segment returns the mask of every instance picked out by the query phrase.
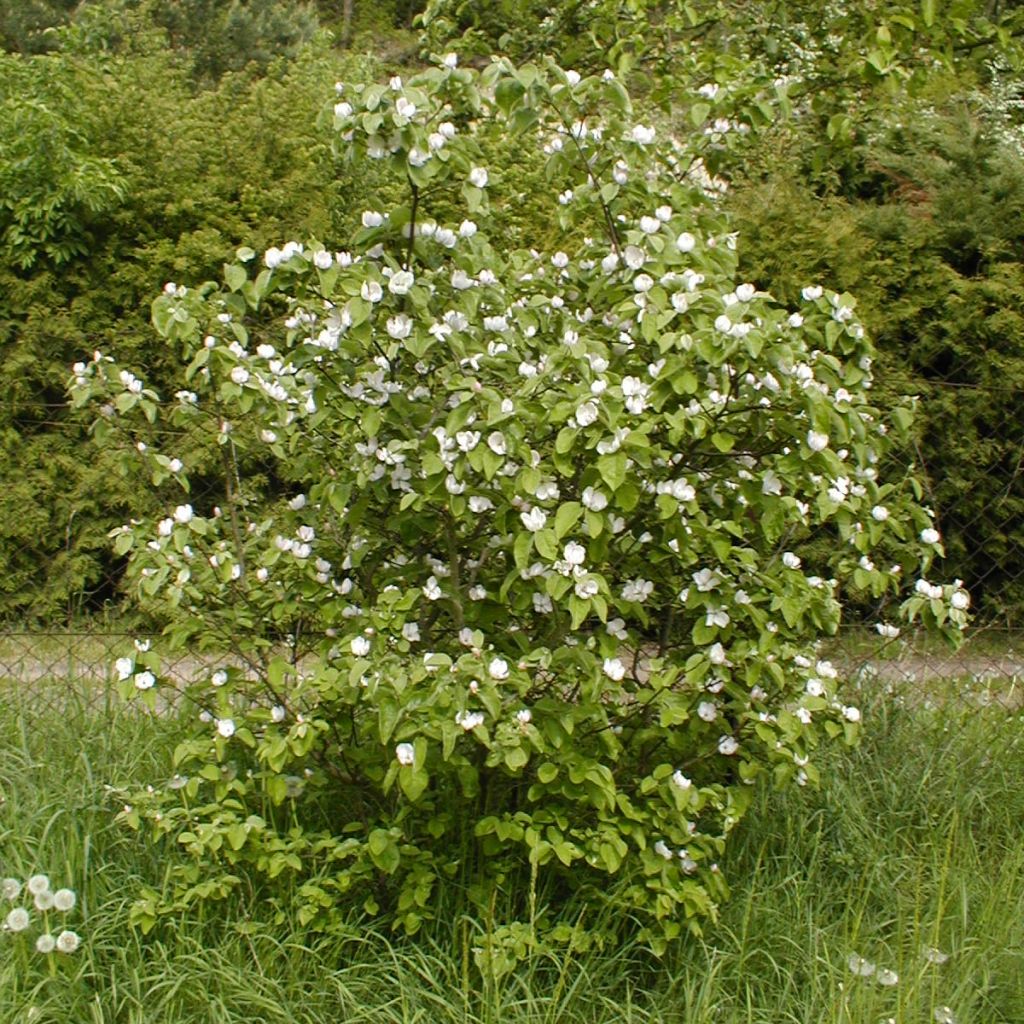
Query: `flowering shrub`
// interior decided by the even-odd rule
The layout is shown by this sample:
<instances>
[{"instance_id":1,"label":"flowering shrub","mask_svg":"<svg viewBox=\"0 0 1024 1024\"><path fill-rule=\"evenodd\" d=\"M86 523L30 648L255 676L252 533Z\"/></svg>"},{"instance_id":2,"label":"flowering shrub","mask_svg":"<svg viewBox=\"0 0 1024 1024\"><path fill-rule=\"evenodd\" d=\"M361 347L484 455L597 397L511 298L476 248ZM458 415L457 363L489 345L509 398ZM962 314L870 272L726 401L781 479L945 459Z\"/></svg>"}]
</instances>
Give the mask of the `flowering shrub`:
<instances>
[{"instance_id":1,"label":"flowering shrub","mask_svg":"<svg viewBox=\"0 0 1024 1024\"><path fill-rule=\"evenodd\" d=\"M855 737L860 712L839 699L835 668L815 654L815 642L839 624L838 584L851 577L881 600L919 579L905 610L930 621L962 622L966 593L921 578L939 541L908 480L882 481L876 468L890 444L882 414L870 404L871 348L846 296L807 286L800 310L784 310L753 284L735 282L733 242L679 147L636 119L616 77L496 62L479 74L448 60L408 81L341 91L331 116L343 153L388 163L409 183L406 207L367 213L350 252L293 242L226 265L223 283L167 287L152 308L159 333L188 352L190 388L165 403L137 376L100 353L75 368L75 401L103 397L106 434L136 411L181 425L207 421L222 443L229 482L223 507L199 507L188 499L189 451L143 452L158 484L176 480L183 494L159 523L132 522L116 533L141 601L169 615L168 642L220 652L224 663L186 694L201 710L193 735L179 746L175 778L132 797L123 819L173 839L189 856L170 893L146 895L136 913L147 928L161 908L225 896L249 874L287 881L301 921L328 928L348 899L415 932L444 881L458 876L487 906L498 889L526 914L522 871L574 893L611 891L656 949L713 913L727 889L716 862L760 775L800 784L817 779L812 754L822 734ZM542 252L487 235L489 194L501 186L499 170L479 164L479 137L511 129L546 162L566 251ZM273 507L254 507L234 469L240 449L257 454L295 489ZM115 666L125 691L155 704L161 684L159 653L142 645ZM800 540L823 527L835 536L834 579L803 565ZM502 932L514 957L543 919ZM473 219L434 220L461 197Z\"/></svg>"}]
</instances>

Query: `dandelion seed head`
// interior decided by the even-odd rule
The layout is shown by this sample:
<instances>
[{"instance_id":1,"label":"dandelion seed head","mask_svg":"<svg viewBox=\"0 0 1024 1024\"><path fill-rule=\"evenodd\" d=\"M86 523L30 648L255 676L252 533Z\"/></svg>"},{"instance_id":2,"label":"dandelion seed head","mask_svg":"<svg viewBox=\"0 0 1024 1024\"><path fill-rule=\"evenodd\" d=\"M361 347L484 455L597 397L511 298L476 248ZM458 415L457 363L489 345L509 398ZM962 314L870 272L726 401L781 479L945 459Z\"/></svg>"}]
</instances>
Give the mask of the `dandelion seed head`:
<instances>
[{"instance_id":1,"label":"dandelion seed head","mask_svg":"<svg viewBox=\"0 0 1024 1024\"><path fill-rule=\"evenodd\" d=\"M5 928L11 932L17 933L26 929L30 923L30 917L28 911L21 907L13 909L9 912L5 919Z\"/></svg>"},{"instance_id":2,"label":"dandelion seed head","mask_svg":"<svg viewBox=\"0 0 1024 1024\"><path fill-rule=\"evenodd\" d=\"M47 891L50 889L50 882L48 876L41 874L37 874L30 877L27 882L27 890L34 896Z\"/></svg>"},{"instance_id":3,"label":"dandelion seed head","mask_svg":"<svg viewBox=\"0 0 1024 1024\"><path fill-rule=\"evenodd\" d=\"M53 907L60 912L65 913L71 910L76 905L76 895L74 891L68 888L62 888L53 893Z\"/></svg>"}]
</instances>

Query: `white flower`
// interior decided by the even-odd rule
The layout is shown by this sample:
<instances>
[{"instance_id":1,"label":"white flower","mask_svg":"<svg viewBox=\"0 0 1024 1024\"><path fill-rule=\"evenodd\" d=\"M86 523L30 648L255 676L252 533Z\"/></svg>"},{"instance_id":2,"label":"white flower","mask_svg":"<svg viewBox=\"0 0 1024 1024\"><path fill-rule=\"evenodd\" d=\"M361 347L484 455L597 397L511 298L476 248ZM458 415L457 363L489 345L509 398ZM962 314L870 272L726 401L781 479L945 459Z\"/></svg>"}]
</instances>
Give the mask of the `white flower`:
<instances>
[{"instance_id":1,"label":"white flower","mask_svg":"<svg viewBox=\"0 0 1024 1024\"><path fill-rule=\"evenodd\" d=\"M620 681L624 678L626 669L620 659L616 658L612 659L605 659L603 663L603 671L609 678L616 682Z\"/></svg>"},{"instance_id":2,"label":"white flower","mask_svg":"<svg viewBox=\"0 0 1024 1024\"><path fill-rule=\"evenodd\" d=\"M653 851L664 859L670 862L673 858L673 853L669 847L665 844L663 840L658 840L653 846Z\"/></svg>"},{"instance_id":3,"label":"white flower","mask_svg":"<svg viewBox=\"0 0 1024 1024\"><path fill-rule=\"evenodd\" d=\"M631 136L632 140L642 145L647 145L653 142L657 133L653 127L638 124L632 128Z\"/></svg>"},{"instance_id":4,"label":"white flower","mask_svg":"<svg viewBox=\"0 0 1024 1024\"><path fill-rule=\"evenodd\" d=\"M600 587L598 581L590 575L575 581L574 590L576 596L583 600L589 600L594 597L599 593Z\"/></svg>"},{"instance_id":5,"label":"white flower","mask_svg":"<svg viewBox=\"0 0 1024 1024\"><path fill-rule=\"evenodd\" d=\"M724 628L728 626L731 620L728 612L724 609L709 609L706 613L705 620L706 626L716 626L720 628Z\"/></svg>"},{"instance_id":6,"label":"white flower","mask_svg":"<svg viewBox=\"0 0 1024 1024\"><path fill-rule=\"evenodd\" d=\"M235 723L231 718L217 720L217 731L220 736L224 738L229 738L233 736L235 732Z\"/></svg>"},{"instance_id":7,"label":"white flower","mask_svg":"<svg viewBox=\"0 0 1024 1024\"><path fill-rule=\"evenodd\" d=\"M940 534L935 528L926 528L920 532L920 540L926 544L937 544L940 540Z\"/></svg>"},{"instance_id":8,"label":"white flower","mask_svg":"<svg viewBox=\"0 0 1024 1024\"><path fill-rule=\"evenodd\" d=\"M494 657L488 665L488 673L494 680L503 680L509 678L509 667L507 661L499 657Z\"/></svg>"},{"instance_id":9,"label":"white flower","mask_svg":"<svg viewBox=\"0 0 1024 1024\"><path fill-rule=\"evenodd\" d=\"M271 708L271 718L272 722L277 723L283 722L286 716L286 710L284 706L280 705L276 705Z\"/></svg>"},{"instance_id":10,"label":"white flower","mask_svg":"<svg viewBox=\"0 0 1024 1024\"><path fill-rule=\"evenodd\" d=\"M415 279L413 272L408 270L399 270L390 277L388 284L388 289L392 294L401 296L407 294L413 286Z\"/></svg>"},{"instance_id":11,"label":"white flower","mask_svg":"<svg viewBox=\"0 0 1024 1024\"><path fill-rule=\"evenodd\" d=\"M821 297L823 290L820 286L807 286L802 289L802 296L805 301L813 301Z\"/></svg>"},{"instance_id":12,"label":"white flower","mask_svg":"<svg viewBox=\"0 0 1024 1024\"><path fill-rule=\"evenodd\" d=\"M33 901L36 909L44 912L50 910L53 906L54 894L48 890L35 894Z\"/></svg>"},{"instance_id":13,"label":"white flower","mask_svg":"<svg viewBox=\"0 0 1024 1024\"><path fill-rule=\"evenodd\" d=\"M547 520L547 513L543 510L539 508L533 508L527 512L520 513L520 517L526 529L532 532L536 532L544 528Z\"/></svg>"},{"instance_id":14,"label":"white flower","mask_svg":"<svg viewBox=\"0 0 1024 1024\"><path fill-rule=\"evenodd\" d=\"M692 574L692 578L699 592L708 592L716 589L720 581L719 575L710 568L704 568Z\"/></svg>"},{"instance_id":15,"label":"white flower","mask_svg":"<svg viewBox=\"0 0 1024 1024\"><path fill-rule=\"evenodd\" d=\"M9 912L5 919L5 925L6 929L12 932L20 932L26 929L30 923L30 917L28 911L23 908L15 908Z\"/></svg>"},{"instance_id":16,"label":"white flower","mask_svg":"<svg viewBox=\"0 0 1024 1024\"><path fill-rule=\"evenodd\" d=\"M725 650L721 643L715 643L710 648L708 656L711 663L715 665L722 665L727 664L727 658Z\"/></svg>"},{"instance_id":17,"label":"white flower","mask_svg":"<svg viewBox=\"0 0 1024 1024\"><path fill-rule=\"evenodd\" d=\"M793 569L799 569L801 565L801 560L798 556L791 552L785 552L782 557L783 564L788 568Z\"/></svg>"},{"instance_id":18,"label":"white flower","mask_svg":"<svg viewBox=\"0 0 1024 1024\"><path fill-rule=\"evenodd\" d=\"M898 984L899 978L896 972L889 969L878 969L876 975L876 979L879 985L887 987L892 987Z\"/></svg>"},{"instance_id":19,"label":"white flower","mask_svg":"<svg viewBox=\"0 0 1024 1024\"><path fill-rule=\"evenodd\" d=\"M456 714L455 719L456 724L460 725L467 732L484 723L484 714L481 712L472 712L464 711Z\"/></svg>"},{"instance_id":20,"label":"white flower","mask_svg":"<svg viewBox=\"0 0 1024 1024\"><path fill-rule=\"evenodd\" d=\"M687 790L691 788L693 782L680 770L676 770L673 774L671 780L673 785L683 790Z\"/></svg>"},{"instance_id":21,"label":"white flower","mask_svg":"<svg viewBox=\"0 0 1024 1024\"><path fill-rule=\"evenodd\" d=\"M814 430L808 432L806 440L811 450L816 452L824 450L828 446L829 440L828 435Z\"/></svg>"},{"instance_id":22,"label":"white flower","mask_svg":"<svg viewBox=\"0 0 1024 1024\"><path fill-rule=\"evenodd\" d=\"M723 735L719 740L717 749L721 755L730 756L736 753L739 749L739 745L736 739L729 735Z\"/></svg>"},{"instance_id":23,"label":"white flower","mask_svg":"<svg viewBox=\"0 0 1024 1024\"><path fill-rule=\"evenodd\" d=\"M135 675L134 680L134 686L140 690L146 690L152 688L155 684L156 680L154 675L151 671L147 670Z\"/></svg>"},{"instance_id":24,"label":"white flower","mask_svg":"<svg viewBox=\"0 0 1024 1024\"><path fill-rule=\"evenodd\" d=\"M695 237L691 233L683 231L676 239L676 246L679 251L685 253L692 251L695 247L696 241Z\"/></svg>"},{"instance_id":25,"label":"white flower","mask_svg":"<svg viewBox=\"0 0 1024 1024\"><path fill-rule=\"evenodd\" d=\"M582 494L582 504L589 510L595 512L601 512L608 504L608 498L601 492L592 487L586 487Z\"/></svg>"},{"instance_id":26,"label":"white flower","mask_svg":"<svg viewBox=\"0 0 1024 1024\"><path fill-rule=\"evenodd\" d=\"M115 669L118 675L118 679L122 681L127 679L134 673L134 663L132 658L128 657L121 657L116 660L115 665Z\"/></svg>"},{"instance_id":27,"label":"white flower","mask_svg":"<svg viewBox=\"0 0 1024 1024\"><path fill-rule=\"evenodd\" d=\"M522 709L516 712L516 718L520 725L528 725L532 720L532 712L528 709Z\"/></svg>"},{"instance_id":28,"label":"white flower","mask_svg":"<svg viewBox=\"0 0 1024 1024\"><path fill-rule=\"evenodd\" d=\"M351 653L357 657L364 657L369 654L371 646L369 639L363 636L356 636L351 641L350 645Z\"/></svg>"},{"instance_id":29,"label":"white flower","mask_svg":"<svg viewBox=\"0 0 1024 1024\"><path fill-rule=\"evenodd\" d=\"M413 323L410 317L403 313L400 313L388 318L386 325L386 329L389 336L396 340L403 340L409 337L412 331Z\"/></svg>"},{"instance_id":30,"label":"white flower","mask_svg":"<svg viewBox=\"0 0 1024 1024\"><path fill-rule=\"evenodd\" d=\"M851 723L855 723L861 721L861 713L858 708L851 706L844 707L842 712L845 719Z\"/></svg>"},{"instance_id":31,"label":"white flower","mask_svg":"<svg viewBox=\"0 0 1024 1024\"><path fill-rule=\"evenodd\" d=\"M563 548L563 559L571 566L579 566L583 564L586 558L586 550L584 546L575 541L571 541Z\"/></svg>"},{"instance_id":32,"label":"white flower","mask_svg":"<svg viewBox=\"0 0 1024 1024\"><path fill-rule=\"evenodd\" d=\"M503 456L507 453L507 444L504 435L499 431L494 431L487 437L487 442L488 446L495 454Z\"/></svg>"},{"instance_id":33,"label":"white flower","mask_svg":"<svg viewBox=\"0 0 1024 1024\"><path fill-rule=\"evenodd\" d=\"M64 930L57 936L56 943L56 947L59 952L67 954L73 953L78 949L80 942L80 938L75 932L68 930Z\"/></svg>"},{"instance_id":34,"label":"white flower","mask_svg":"<svg viewBox=\"0 0 1024 1024\"><path fill-rule=\"evenodd\" d=\"M957 589L951 596L950 601L952 608L959 610L966 610L970 604L970 597L969 592Z\"/></svg>"},{"instance_id":35,"label":"white flower","mask_svg":"<svg viewBox=\"0 0 1024 1024\"><path fill-rule=\"evenodd\" d=\"M620 640L625 640L629 637L625 622L622 618L616 617L608 621L605 627L608 634Z\"/></svg>"},{"instance_id":36,"label":"white flower","mask_svg":"<svg viewBox=\"0 0 1024 1024\"><path fill-rule=\"evenodd\" d=\"M28 892L34 896L50 890L50 882L48 876L41 874L36 874L29 878L26 885Z\"/></svg>"},{"instance_id":37,"label":"white flower","mask_svg":"<svg viewBox=\"0 0 1024 1024\"><path fill-rule=\"evenodd\" d=\"M416 106L404 96L400 96L395 103L395 110L398 115L407 119L414 117L417 111Z\"/></svg>"},{"instance_id":38,"label":"white flower","mask_svg":"<svg viewBox=\"0 0 1024 1024\"><path fill-rule=\"evenodd\" d=\"M37 952L44 954L52 953L56 945L56 941L53 935L49 933L44 933L38 936L35 945Z\"/></svg>"},{"instance_id":39,"label":"white flower","mask_svg":"<svg viewBox=\"0 0 1024 1024\"><path fill-rule=\"evenodd\" d=\"M879 522L885 522L889 517L889 511L885 506L877 505L871 509L871 515L873 519Z\"/></svg>"},{"instance_id":40,"label":"white flower","mask_svg":"<svg viewBox=\"0 0 1024 1024\"><path fill-rule=\"evenodd\" d=\"M487 169L482 167L475 167L470 170L469 179L471 184L479 188L483 188L487 186L489 179L489 175Z\"/></svg>"},{"instance_id":41,"label":"white flower","mask_svg":"<svg viewBox=\"0 0 1024 1024\"><path fill-rule=\"evenodd\" d=\"M456 433L455 438L459 450L464 453L468 453L474 449L479 443L481 436L479 431L464 430Z\"/></svg>"},{"instance_id":42,"label":"white flower","mask_svg":"<svg viewBox=\"0 0 1024 1024\"><path fill-rule=\"evenodd\" d=\"M21 883L17 879L11 878L4 878L0 884L0 894L6 899L10 901L17 899L21 892Z\"/></svg>"},{"instance_id":43,"label":"white flower","mask_svg":"<svg viewBox=\"0 0 1024 1024\"><path fill-rule=\"evenodd\" d=\"M191 521L194 515L191 504L178 505L174 510L173 515L174 520L180 524L186 524Z\"/></svg>"},{"instance_id":44,"label":"white flower","mask_svg":"<svg viewBox=\"0 0 1024 1024\"><path fill-rule=\"evenodd\" d=\"M443 593L435 576L431 575L428 579L427 583L423 586L422 591L425 597L429 600L434 601L440 599Z\"/></svg>"},{"instance_id":45,"label":"white flower","mask_svg":"<svg viewBox=\"0 0 1024 1024\"><path fill-rule=\"evenodd\" d=\"M588 401L581 404L576 410L575 415L577 423L582 427L586 427L596 422L598 415L598 407L593 401Z\"/></svg>"},{"instance_id":46,"label":"white flower","mask_svg":"<svg viewBox=\"0 0 1024 1024\"><path fill-rule=\"evenodd\" d=\"M363 281L360 291L361 297L366 301L373 303L379 302L383 296L383 288L379 282L373 280Z\"/></svg>"},{"instance_id":47,"label":"white flower","mask_svg":"<svg viewBox=\"0 0 1024 1024\"><path fill-rule=\"evenodd\" d=\"M703 701L698 706L697 715L704 721L709 723L716 720L718 713L717 706L714 702L708 701Z\"/></svg>"},{"instance_id":48,"label":"white flower","mask_svg":"<svg viewBox=\"0 0 1024 1024\"><path fill-rule=\"evenodd\" d=\"M409 743L399 743L395 749L395 754L396 758L401 765L412 765L414 762L415 752L413 744Z\"/></svg>"},{"instance_id":49,"label":"white flower","mask_svg":"<svg viewBox=\"0 0 1024 1024\"><path fill-rule=\"evenodd\" d=\"M804 324L804 317L799 313L794 311L788 318L789 325L794 328L798 328Z\"/></svg>"},{"instance_id":50,"label":"white flower","mask_svg":"<svg viewBox=\"0 0 1024 1024\"><path fill-rule=\"evenodd\" d=\"M364 228L375 228L380 226L384 223L385 215L378 211L367 210L362 213L361 218L361 222Z\"/></svg>"},{"instance_id":51,"label":"white flower","mask_svg":"<svg viewBox=\"0 0 1024 1024\"><path fill-rule=\"evenodd\" d=\"M653 592L654 588L654 583L639 577L624 584L621 594L623 600L631 602L641 603L647 600Z\"/></svg>"}]
</instances>

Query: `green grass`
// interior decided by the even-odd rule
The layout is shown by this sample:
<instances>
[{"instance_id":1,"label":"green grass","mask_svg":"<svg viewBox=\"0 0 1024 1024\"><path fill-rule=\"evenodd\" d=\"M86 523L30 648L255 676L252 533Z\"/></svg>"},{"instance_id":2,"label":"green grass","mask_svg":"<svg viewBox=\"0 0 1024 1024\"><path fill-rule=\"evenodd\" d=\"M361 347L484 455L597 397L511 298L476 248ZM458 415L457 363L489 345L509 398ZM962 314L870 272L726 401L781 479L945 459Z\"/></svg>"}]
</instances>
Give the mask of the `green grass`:
<instances>
[{"instance_id":1,"label":"green grass","mask_svg":"<svg viewBox=\"0 0 1024 1024\"><path fill-rule=\"evenodd\" d=\"M153 847L113 824L121 785L167 778L175 727L110 702L80 699L73 689L39 686L0 708L0 872L23 879L36 870L78 890L80 902L67 922L83 936L82 948L48 973L46 958L19 947L20 936L0 935L0 1021L63 1024L193 1024L354 1022L448 1024L643 1022L647 1024L882 1024L928 1024L939 1007L950 1007L958 1022L1019 1023L1024 1008L1024 721L1002 709L875 701L866 707L864 739L857 751L832 750L821 791L762 792L723 864L734 895L703 940L688 939L659 962L632 941L625 921L616 948L536 957L501 982L485 984L473 966L471 948L486 941L481 924L464 916L460 905L411 941L355 927L348 938L312 938L293 926L269 926L269 910L254 900L195 919L167 922L146 938L130 930L127 911L140 884L159 884L164 867ZM893 988L853 976L846 964L853 951L900 975ZM933 946L950 956L943 965L929 963L921 954Z\"/></svg>"}]
</instances>

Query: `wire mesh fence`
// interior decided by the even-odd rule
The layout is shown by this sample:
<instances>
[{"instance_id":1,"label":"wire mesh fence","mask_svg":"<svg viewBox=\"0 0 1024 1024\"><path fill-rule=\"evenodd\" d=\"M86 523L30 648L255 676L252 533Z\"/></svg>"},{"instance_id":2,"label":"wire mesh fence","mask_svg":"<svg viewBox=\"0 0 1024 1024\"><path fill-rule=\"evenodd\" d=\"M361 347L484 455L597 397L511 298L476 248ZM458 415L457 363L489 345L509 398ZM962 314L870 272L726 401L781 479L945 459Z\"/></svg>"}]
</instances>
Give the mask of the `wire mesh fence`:
<instances>
[{"instance_id":1,"label":"wire mesh fence","mask_svg":"<svg viewBox=\"0 0 1024 1024\"><path fill-rule=\"evenodd\" d=\"M114 678L114 665L142 637L159 646L153 626L133 613L123 591L124 559L113 554L108 532L131 517L161 515L182 498L180 490L154 453L188 455L191 486L189 501L206 516L237 494L240 473L251 501L277 498L288 489L274 465L236 450L228 460L221 426L197 419L193 429L167 430L151 425L97 449L90 439L88 418L51 399L8 409L5 429L17 433L17 458L7 458L6 519L0 538L8 569L0 596L0 681L23 690L64 682L105 683ZM878 609L852 606L838 635L821 643L851 685L873 685L898 696L917 693L927 699L956 699L972 706L997 703L1018 708L1024 683L1024 420L1017 413L1024 388L977 381L968 367L959 366L946 378L925 374L886 382L893 392L920 395L919 425L914 439L888 469L897 475L912 471L920 480L943 537L946 555L933 571L935 579L962 579L972 595L973 622L959 650L948 649L933 637L905 630L898 638L878 635L871 617ZM175 685L198 681L234 654L227 639L222 652L182 653L164 659L164 680Z\"/></svg>"}]
</instances>

